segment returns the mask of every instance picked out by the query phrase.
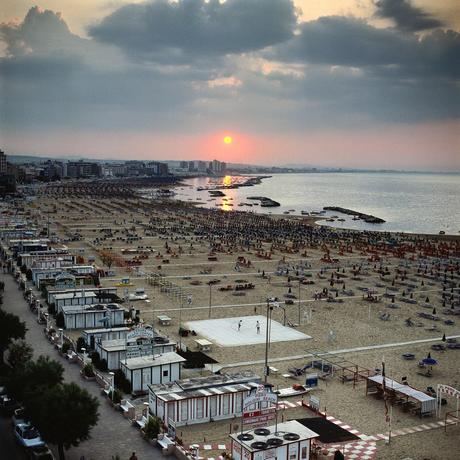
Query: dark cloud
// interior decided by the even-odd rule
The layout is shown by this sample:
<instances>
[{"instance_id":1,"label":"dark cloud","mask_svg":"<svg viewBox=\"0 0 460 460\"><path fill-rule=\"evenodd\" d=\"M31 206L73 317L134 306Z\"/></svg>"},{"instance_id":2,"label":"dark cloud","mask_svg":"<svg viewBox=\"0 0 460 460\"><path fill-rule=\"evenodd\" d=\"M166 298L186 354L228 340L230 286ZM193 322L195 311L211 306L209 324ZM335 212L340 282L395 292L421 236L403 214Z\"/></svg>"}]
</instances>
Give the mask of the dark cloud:
<instances>
[{"instance_id":1,"label":"dark cloud","mask_svg":"<svg viewBox=\"0 0 460 460\"><path fill-rule=\"evenodd\" d=\"M460 34L453 31L436 30L421 37L391 28L382 29L374 27L359 19L338 16L318 18L320 19L301 24L299 34L289 41L276 47L268 53L269 57L284 61L337 66L358 67L368 72L391 78L415 78L416 80L436 76L449 79L458 79L460 75Z\"/></svg>"},{"instance_id":2,"label":"dark cloud","mask_svg":"<svg viewBox=\"0 0 460 460\"><path fill-rule=\"evenodd\" d=\"M410 0L377 0L375 4L377 8L376 16L383 18L392 19L400 29L407 31L419 31L432 29L442 27L443 23L439 20L431 16L422 9L414 6Z\"/></svg>"},{"instance_id":3,"label":"dark cloud","mask_svg":"<svg viewBox=\"0 0 460 460\"><path fill-rule=\"evenodd\" d=\"M257 40L242 39L237 43L226 43L216 31L217 40L203 43L196 37L208 36L224 20L219 16L225 4L234 8L248 4L260 8L264 5L292 5L288 2L234 0L222 3L193 0L173 5L164 1L152 4L173 13L174 20L166 21L167 14L163 15L165 36L143 43L141 53L134 48L149 23L144 17L134 18L120 35L124 50L137 57L146 56L153 50L164 60L129 59L114 46L73 35L58 14L32 9L21 25L0 25L0 31L8 47L8 55L0 59L0 130L69 129L76 131L107 130L150 132L211 130L226 125L248 130L279 132L291 130L312 130L327 126L366 126L378 122L416 122L460 117L458 82L460 75L460 35L452 31L435 30L420 37L394 28L378 29L361 20L336 16L298 24L295 36L286 28L284 33L274 30L267 35L288 38L281 43L261 39L263 34L256 32ZM200 12L214 8L219 14L198 15L186 36L179 26L176 37L177 11L196 10ZM126 34L137 27L143 32L128 47ZM168 58L168 50L173 50L178 58ZM233 27L239 28L233 9ZM204 20L204 31L197 29ZM260 71L261 62L267 65ZM230 53L225 59L220 55Z\"/></svg>"},{"instance_id":4,"label":"dark cloud","mask_svg":"<svg viewBox=\"0 0 460 460\"><path fill-rule=\"evenodd\" d=\"M140 55L154 59L170 60L174 62L186 61L191 58L241 53L257 50L289 39L292 35L296 22L296 11L291 0L228 0L222 3L217 0L180 0L176 2L165 0L158 0L143 4L134 4L123 7L103 19L101 23L90 28L88 33L97 40L118 45L132 56L136 57Z\"/></svg>"},{"instance_id":5,"label":"dark cloud","mask_svg":"<svg viewBox=\"0 0 460 460\"><path fill-rule=\"evenodd\" d=\"M298 35L287 43L276 48L277 56L282 60L302 60L313 63L351 66L355 67L393 64L396 60L400 61L400 56L410 56L411 52L412 41L404 35L389 29L379 29L371 26L363 20L340 16L327 16L313 21L302 23Z\"/></svg>"}]
</instances>

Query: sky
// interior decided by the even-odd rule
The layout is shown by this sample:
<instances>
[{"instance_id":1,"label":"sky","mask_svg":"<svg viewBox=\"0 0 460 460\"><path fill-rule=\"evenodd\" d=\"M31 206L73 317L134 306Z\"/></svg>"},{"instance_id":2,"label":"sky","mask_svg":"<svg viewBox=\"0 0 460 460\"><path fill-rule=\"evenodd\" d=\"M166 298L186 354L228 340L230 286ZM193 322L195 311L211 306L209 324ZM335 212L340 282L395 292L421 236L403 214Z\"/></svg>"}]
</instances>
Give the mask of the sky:
<instances>
[{"instance_id":1,"label":"sky","mask_svg":"<svg viewBox=\"0 0 460 460\"><path fill-rule=\"evenodd\" d=\"M215 159L229 162L272 165L295 164L333 167L374 168L460 171L460 3L456 0L110 0L43 0L36 5L24 0L3 0L0 10L0 147L8 154L66 155L98 158L159 160ZM232 143L223 143L224 136L231 136Z\"/></svg>"}]
</instances>

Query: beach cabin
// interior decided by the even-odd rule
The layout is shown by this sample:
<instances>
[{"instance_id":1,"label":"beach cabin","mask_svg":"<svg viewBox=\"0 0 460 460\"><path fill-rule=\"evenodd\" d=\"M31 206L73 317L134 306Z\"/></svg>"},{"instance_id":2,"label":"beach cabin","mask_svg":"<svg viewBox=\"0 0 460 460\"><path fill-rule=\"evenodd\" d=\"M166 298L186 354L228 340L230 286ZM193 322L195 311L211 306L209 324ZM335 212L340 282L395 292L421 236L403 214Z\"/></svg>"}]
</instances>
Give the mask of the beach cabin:
<instances>
[{"instance_id":1,"label":"beach cabin","mask_svg":"<svg viewBox=\"0 0 460 460\"><path fill-rule=\"evenodd\" d=\"M180 380L170 384L149 385L149 407L150 413L162 419L168 427L170 432L174 432L176 428L185 425L210 422L216 420L230 419L241 416L243 399L247 397L251 390L258 387L260 380L259 376L250 371L240 373L216 375Z\"/></svg>"},{"instance_id":2,"label":"beach cabin","mask_svg":"<svg viewBox=\"0 0 460 460\"><path fill-rule=\"evenodd\" d=\"M107 341L119 339L125 339L126 335L131 328L126 326L120 327L115 327L96 329L87 329L82 332L82 336L85 341L87 347L94 350L96 349L96 344L102 341Z\"/></svg>"},{"instance_id":3,"label":"beach cabin","mask_svg":"<svg viewBox=\"0 0 460 460\"><path fill-rule=\"evenodd\" d=\"M72 292L58 294L54 295L54 302L57 313L63 311L63 307L70 306L88 306L94 304L98 302L95 292L91 291L74 291Z\"/></svg>"},{"instance_id":4,"label":"beach cabin","mask_svg":"<svg viewBox=\"0 0 460 460\"><path fill-rule=\"evenodd\" d=\"M115 370L120 368L120 361L143 356L151 356L175 351L176 346L176 342L170 342L168 338L162 336L154 332L153 329L140 326L129 331L124 338L102 341L96 343L96 350L99 354L101 359L105 359L110 370Z\"/></svg>"},{"instance_id":5,"label":"beach cabin","mask_svg":"<svg viewBox=\"0 0 460 460\"><path fill-rule=\"evenodd\" d=\"M59 312L62 305L88 305L100 303L115 303L119 300L116 295L117 288L106 288L84 287L83 286L79 288L60 290L61 289L52 288L48 289L47 296L47 301L48 305L55 304L56 311Z\"/></svg>"},{"instance_id":6,"label":"beach cabin","mask_svg":"<svg viewBox=\"0 0 460 460\"><path fill-rule=\"evenodd\" d=\"M169 352L161 355L147 356L143 356L122 361L120 367L126 377L131 382L133 393L147 393L149 384L168 383L180 379L181 371L181 363L187 361L175 352Z\"/></svg>"},{"instance_id":7,"label":"beach cabin","mask_svg":"<svg viewBox=\"0 0 460 460\"><path fill-rule=\"evenodd\" d=\"M43 285L49 284L49 281L54 279L62 273L63 273L62 269L58 268L35 268L35 267L31 269L32 277L32 281L40 290Z\"/></svg>"},{"instance_id":8,"label":"beach cabin","mask_svg":"<svg viewBox=\"0 0 460 460\"><path fill-rule=\"evenodd\" d=\"M26 251L18 253L17 258L19 266L24 265L28 268L61 268L75 264L75 256L69 253L67 249L50 249L44 248L43 250L26 252Z\"/></svg>"},{"instance_id":9,"label":"beach cabin","mask_svg":"<svg viewBox=\"0 0 460 460\"><path fill-rule=\"evenodd\" d=\"M12 252L14 258L16 258L19 254L23 253L36 252L44 252L48 251L48 244L50 243L49 239L16 239L18 240L11 239L9 242L9 246Z\"/></svg>"},{"instance_id":10,"label":"beach cabin","mask_svg":"<svg viewBox=\"0 0 460 460\"><path fill-rule=\"evenodd\" d=\"M107 305L72 305L62 306L61 310L64 316L65 329L76 329L95 328L99 327L104 328L108 326L124 325L124 316L125 310L121 308L116 304L111 304Z\"/></svg>"},{"instance_id":11,"label":"beach cabin","mask_svg":"<svg viewBox=\"0 0 460 460\"><path fill-rule=\"evenodd\" d=\"M73 289L79 286L90 285L94 285L94 281L93 274L95 270L93 266L68 266L70 267L58 268L31 268L33 282L39 290L44 286L53 286L54 290L60 290Z\"/></svg>"},{"instance_id":12,"label":"beach cabin","mask_svg":"<svg viewBox=\"0 0 460 460\"><path fill-rule=\"evenodd\" d=\"M245 431L242 436L240 432L230 434L231 442L231 455L234 460L309 460L311 457L311 442L320 436L316 433L295 420L291 420L286 422L271 426Z\"/></svg>"},{"instance_id":13,"label":"beach cabin","mask_svg":"<svg viewBox=\"0 0 460 460\"><path fill-rule=\"evenodd\" d=\"M76 277L73 275L69 273L64 272L55 277L54 285L56 289L72 289L76 287Z\"/></svg>"}]
</instances>

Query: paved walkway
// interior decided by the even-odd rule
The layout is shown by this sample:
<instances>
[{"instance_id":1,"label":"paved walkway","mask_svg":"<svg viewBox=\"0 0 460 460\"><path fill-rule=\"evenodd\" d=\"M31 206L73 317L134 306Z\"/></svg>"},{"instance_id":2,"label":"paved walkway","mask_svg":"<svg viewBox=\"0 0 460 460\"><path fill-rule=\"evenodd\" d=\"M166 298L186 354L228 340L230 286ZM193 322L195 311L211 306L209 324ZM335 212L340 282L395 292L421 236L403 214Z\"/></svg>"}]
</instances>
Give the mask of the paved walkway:
<instances>
[{"instance_id":1,"label":"paved walkway","mask_svg":"<svg viewBox=\"0 0 460 460\"><path fill-rule=\"evenodd\" d=\"M80 368L74 364L70 364L58 354L45 337L43 330L43 326L38 324L36 320L36 315L31 312L23 297L23 291L18 289L17 285L10 275L1 274L0 279L5 281L5 289L2 308L6 311L16 314L25 322L28 329L25 340L34 348L34 356L46 355L62 363L64 370L64 377L66 382L75 382L88 390L90 394L97 397L100 402L99 411L100 416L98 424L91 430L91 439L76 447L71 448L66 455L66 460L80 460L83 455L85 460L112 460L112 455L120 454L120 460L128 460L134 450L139 460L164 458L160 450L150 445L140 437L139 431L111 407L101 393L100 387L94 382L87 382L82 379L79 373ZM2 451L0 458L11 458L2 456Z\"/></svg>"}]
</instances>

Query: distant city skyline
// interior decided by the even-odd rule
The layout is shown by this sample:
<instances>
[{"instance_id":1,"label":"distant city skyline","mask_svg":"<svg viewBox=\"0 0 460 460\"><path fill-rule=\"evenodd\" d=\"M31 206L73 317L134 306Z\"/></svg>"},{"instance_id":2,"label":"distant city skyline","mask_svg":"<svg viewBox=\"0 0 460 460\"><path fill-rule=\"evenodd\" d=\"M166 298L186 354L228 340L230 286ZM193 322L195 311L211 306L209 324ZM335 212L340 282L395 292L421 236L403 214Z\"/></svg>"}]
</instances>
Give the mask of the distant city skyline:
<instances>
[{"instance_id":1,"label":"distant city skyline","mask_svg":"<svg viewBox=\"0 0 460 460\"><path fill-rule=\"evenodd\" d=\"M68 155L95 158L154 160L201 160L264 165L302 164L329 167L449 171L460 170L460 4L453 0L295 0L229 0L222 2L156 0L145 2L134 0L42 0L37 8L22 0L5 0L0 15L0 147L8 154L38 154L51 157Z\"/></svg>"}]
</instances>

